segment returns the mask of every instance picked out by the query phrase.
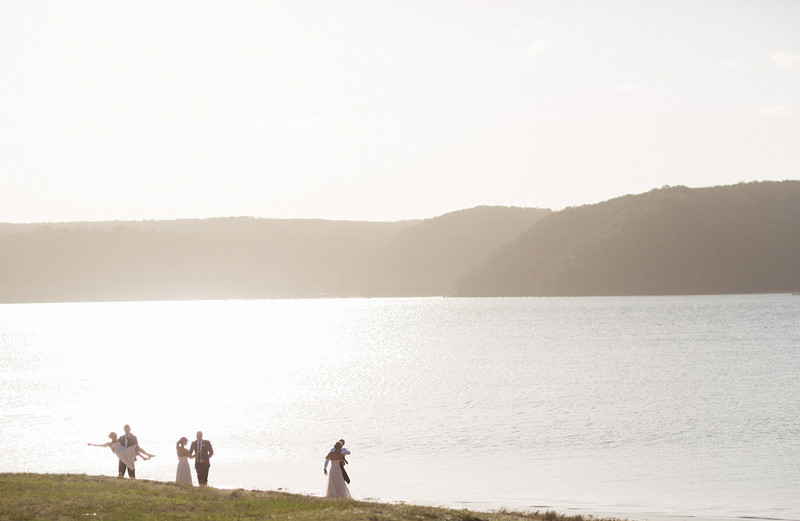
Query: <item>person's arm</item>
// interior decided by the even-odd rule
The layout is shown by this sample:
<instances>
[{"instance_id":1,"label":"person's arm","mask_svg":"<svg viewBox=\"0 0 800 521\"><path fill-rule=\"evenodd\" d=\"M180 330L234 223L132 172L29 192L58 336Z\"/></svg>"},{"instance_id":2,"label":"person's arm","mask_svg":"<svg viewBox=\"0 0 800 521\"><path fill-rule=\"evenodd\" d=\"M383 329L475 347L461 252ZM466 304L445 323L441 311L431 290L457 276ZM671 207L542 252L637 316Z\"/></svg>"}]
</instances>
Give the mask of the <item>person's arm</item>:
<instances>
[{"instance_id":1,"label":"person's arm","mask_svg":"<svg viewBox=\"0 0 800 521\"><path fill-rule=\"evenodd\" d=\"M349 455L352 453L349 450L343 447L340 451L341 454L344 455Z\"/></svg>"},{"instance_id":2,"label":"person's arm","mask_svg":"<svg viewBox=\"0 0 800 521\"><path fill-rule=\"evenodd\" d=\"M327 470L328 464L330 460L327 458L326 457L323 469L325 475L327 475Z\"/></svg>"},{"instance_id":3,"label":"person's arm","mask_svg":"<svg viewBox=\"0 0 800 521\"><path fill-rule=\"evenodd\" d=\"M103 444L96 444L90 443L86 444L89 446L100 447L111 447L111 443L109 442L107 442Z\"/></svg>"},{"instance_id":4,"label":"person's arm","mask_svg":"<svg viewBox=\"0 0 800 521\"><path fill-rule=\"evenodd\" d=\"M214 450L212 444L209 442L205 442L209 444L207 445L208 449L208 459L210 459L214 454Z\"/></svg>"}]
</instances>

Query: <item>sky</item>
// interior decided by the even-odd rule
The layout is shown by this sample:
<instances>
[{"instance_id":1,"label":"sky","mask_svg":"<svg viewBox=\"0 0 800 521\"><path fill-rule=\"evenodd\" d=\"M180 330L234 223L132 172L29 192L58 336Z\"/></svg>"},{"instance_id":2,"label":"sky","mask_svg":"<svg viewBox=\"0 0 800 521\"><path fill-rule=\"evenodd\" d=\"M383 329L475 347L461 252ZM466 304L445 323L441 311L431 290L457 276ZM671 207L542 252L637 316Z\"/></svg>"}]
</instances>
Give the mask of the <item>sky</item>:
<instances>
[{"instance_id":1,"label":"sky","mask_svg":"<svg viewBox=\"0 0 800 521\"><path fill-rule=\"evenodd\" d=\"M760 0L580 1L434 0L140 1L0 0L0 222L43 222L193 218L236 216L381 221L427 218L483 204L557 209L593 203L666 185L707 186L800 178L800 2Z\"/></svg>"}]
</instances>

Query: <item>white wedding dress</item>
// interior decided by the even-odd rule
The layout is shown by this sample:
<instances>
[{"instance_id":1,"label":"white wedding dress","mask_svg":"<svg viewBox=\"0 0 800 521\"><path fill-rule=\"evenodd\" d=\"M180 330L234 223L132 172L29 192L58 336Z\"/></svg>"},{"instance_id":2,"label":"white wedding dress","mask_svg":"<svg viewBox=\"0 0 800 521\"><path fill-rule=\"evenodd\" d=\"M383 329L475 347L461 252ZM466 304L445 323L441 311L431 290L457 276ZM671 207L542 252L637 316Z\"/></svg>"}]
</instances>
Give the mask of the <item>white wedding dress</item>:
<instances>
[{"instance_id":1,"label":"white wedding dress","mask_svg":"<svg viewBox=\"0 0 800 521\"><path fill-rule=\"evenodd\" d=\"M326 497L351 498L349 490L343 476L339 460L330 460L331 466L328 475L328 481Z\"/></svg>"},{"instance_id":2,"label":"white wedding dress","mask_svg":"<svg viewBox=\"0 0 800 521\"><path fill-rule=\"evenodd\" d=\"M179 461L176 474L176 482L186 484L192 485L191 469L186 455L178 458Z\"/></svg>"},{"instance_id":3,"label":"white wedding dress","mask_svg":"<svg viewBox=\"0 0 800 521\"><path fill-rule=\"evenodd\" d=\"M122 446L120 442L113 442L110 447L117 457L130 469L134 469L135 465L137 446L135 445L127 447Z\"/></svg>"}]
</instances>

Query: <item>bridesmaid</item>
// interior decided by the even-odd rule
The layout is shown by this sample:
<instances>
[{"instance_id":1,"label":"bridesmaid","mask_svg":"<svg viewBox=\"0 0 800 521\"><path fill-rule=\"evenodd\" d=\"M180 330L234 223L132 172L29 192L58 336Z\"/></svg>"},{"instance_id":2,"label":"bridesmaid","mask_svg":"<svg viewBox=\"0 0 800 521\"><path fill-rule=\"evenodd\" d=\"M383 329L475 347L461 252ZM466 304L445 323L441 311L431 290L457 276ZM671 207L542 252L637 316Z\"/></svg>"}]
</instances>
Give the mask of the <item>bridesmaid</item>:
<instances>
[{"instance_id":1,"label":"bridesmaid","mask_svg":"<svg viewBox=\"0 0 800 521\"><path fill-rule=\"evenodd\" d=\"M192 485L191 469L188 460L190 452L186 447L188 440L186 437L181 437L176 444L176 450L178 458L178 463L176 475L176 482L186 484Z\"/></svg>"}]
</instances>

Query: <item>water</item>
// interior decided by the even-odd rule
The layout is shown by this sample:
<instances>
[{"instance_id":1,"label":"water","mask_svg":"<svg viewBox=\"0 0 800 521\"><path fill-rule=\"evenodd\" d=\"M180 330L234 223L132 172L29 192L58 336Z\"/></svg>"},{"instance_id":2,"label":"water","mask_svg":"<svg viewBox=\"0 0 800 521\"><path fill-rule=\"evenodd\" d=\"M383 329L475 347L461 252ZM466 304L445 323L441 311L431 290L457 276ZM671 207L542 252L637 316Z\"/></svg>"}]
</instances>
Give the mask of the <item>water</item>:
<instances>
[{"instance_id":1,"label":"water","mask_svg":"<svg viewBox=\"0 0 800 521\"><path fill-rule=\"evenodd\" d=\"M158 457L136 465L139 478L174 481L176 440L202 430L215 446L210 485L323 494L322 461L333 441L343 436L352 452L349 469L354 497L485 510L501 508L652 518L659 516L800 519L800 297L788 295L739 296L510 299L371 299L43 304L0 305L0 472L116 474L117 461L110 451L85 445L105 442L107 433L130 423L142 446Z\"/></svg>"}]
</instances>

